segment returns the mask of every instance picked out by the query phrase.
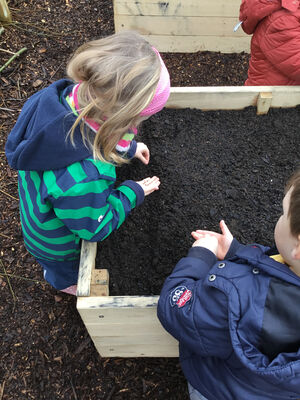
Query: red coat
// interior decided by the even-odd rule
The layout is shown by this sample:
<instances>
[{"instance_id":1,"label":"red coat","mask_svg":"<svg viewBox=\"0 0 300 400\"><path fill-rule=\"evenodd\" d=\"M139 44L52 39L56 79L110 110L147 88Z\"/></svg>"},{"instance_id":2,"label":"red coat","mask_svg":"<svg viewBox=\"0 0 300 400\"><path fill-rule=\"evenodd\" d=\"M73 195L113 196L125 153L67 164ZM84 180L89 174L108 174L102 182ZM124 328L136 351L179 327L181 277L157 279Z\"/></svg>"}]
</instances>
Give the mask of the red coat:
<instances>
[{"instance_id":1,"label":"red coat","mask_svg":"<svg viewBox=\"0 0 300 400\"><path fill-rule=\"evenodd\" d=\"M242 26L243 30L248 34L253 34L251 42L251 55L248 72L248 78L244 85L300 85L300 0L242 0L240 11L240 21L243 21Z\"/></svg>"}]
</instances>

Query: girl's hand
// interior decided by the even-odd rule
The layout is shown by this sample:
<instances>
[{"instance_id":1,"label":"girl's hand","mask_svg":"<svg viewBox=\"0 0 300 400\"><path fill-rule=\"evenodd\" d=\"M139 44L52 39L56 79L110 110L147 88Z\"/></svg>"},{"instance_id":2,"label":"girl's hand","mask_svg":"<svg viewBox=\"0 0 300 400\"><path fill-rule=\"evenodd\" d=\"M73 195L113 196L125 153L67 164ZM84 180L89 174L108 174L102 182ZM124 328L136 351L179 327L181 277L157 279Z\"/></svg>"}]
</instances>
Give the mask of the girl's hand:
<instances>
[{"instance_id":1,"label":"girl's hand","mask_svg":"<svg viewBox=\"0 0 300 400\"><path fill-rule=\"evenodd\" d=\"M203 235L207 235L216 238L218 243L216 252L214 253L217 257L219 260L223 260L227 253L231 245L233 238L233 237L227 226L223 220L221 220L220 223L221 234L215 232L202 230L197 230L191 233L191 234L196 241L194 244L200 240L203 236Z\"/></svg>"},{"instance_id":2,"label":"girl's hand","mask_svg":"<svg viewBox=\"0 0 300 400\"><path fill-rule=\"evenodd\" d=\"M150 157L150 152L148 148L144 143L140 142L138 142L136 152L134 157L139 159L141 161L146 165L149 163Z\"/></svg>"},{"instance_id":3,"label":"girl's hand","mask_svg":"<svg viewBox=\"0 0 300 400\"><path fill-rule=\"evenodd\" d=\"M141 181L135 183L137 183L141 186L144 191L145 196L146 196L159 189L160 183L160 181L158 177L155 176L151 178L149 177L144 179Z\"/></svg>"}]
</instances>

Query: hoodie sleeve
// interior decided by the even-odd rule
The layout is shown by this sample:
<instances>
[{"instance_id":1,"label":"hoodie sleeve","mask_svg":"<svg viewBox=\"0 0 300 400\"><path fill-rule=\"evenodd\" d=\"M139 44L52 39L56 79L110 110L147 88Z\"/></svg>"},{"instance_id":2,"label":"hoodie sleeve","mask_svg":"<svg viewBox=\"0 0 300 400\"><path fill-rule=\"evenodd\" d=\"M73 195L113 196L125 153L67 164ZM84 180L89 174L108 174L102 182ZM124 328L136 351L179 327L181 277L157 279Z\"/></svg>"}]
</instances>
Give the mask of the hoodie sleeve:
<instances>
[{"instance_id":1,"label":"hoodie sleeve","mask_svg":"<svg viewBox=\"0 0 300 400\"><path fill-rule=\"evenodd\" d=\"M123 157L130 159L132 159L135 155L137 147L137 143L135 139L134 139L138 133L137 128L132 128L126 133L125 133L121 140L118 143L116 147L117 152Z\"/></svg>"},{"instance_id":2,"label":"hoodie sleeve","mask_svg":"<svg viewBox=\"0 0 300 400\"><path fill-rule=\"evenodd\" d=\"M299 19L295 14L285 12L271 23L264 35L260 40L261 49L267 59L284 75L294 81L300 81L300 54L299 50L300 46L300 26Z\"/></svg>"},{"instance_id":3,"label":"hoodie sleeve","mask_svg":"<svg viewBox=\"0 0 300 400\"><path fill-rule=\"evenodd\" d=\"M137 142L134 140L132 140L129 144L127 149L121 149L121 147L118 147L119 145L117 147L117 151L120 155L121 156L128 159L132 159L135 155L137 147Z\"/></svg>"},{"instance_id":4,"label":"hoodie sleeve","mask_svg":"<svg viewBox=\"0 0 300 400\"><path fill-rule=\"evenodd\" d=\"M64 170L52 171L47 171L44 175L44 180L48 193L48 198L52 205L56 215L68 228L72 232L81 238L90 241L101 241L114 231L118 229L134 208L142 203L144 199L144 192L140 185L133 181L129 180L125 181L118 187L114 189L115 177L115 169L112 165L99 162L98 163L93 160L84 160L86 161L75 163Z\"/></svg>"},{"instance_id":5,"label":"hoodie sleeve","mask_svg":"<svg viewBox=\"0 0 300 400\"><path fill-rule=\"evenodd\" d=\"M227 315L228 311L227 298L224 293L206 284L209 274L210 268L214 265L217 260L214 254L202 247L194 247L190 249L187 257L180 260L171 274L166 280L160 295L158 306L158 317L164 328L180 342L180 344L188 348L189 350L202 356L217 356L221 358L225 358L229 356L232 350L229 332Z\"/></svg>"}]
</instances>

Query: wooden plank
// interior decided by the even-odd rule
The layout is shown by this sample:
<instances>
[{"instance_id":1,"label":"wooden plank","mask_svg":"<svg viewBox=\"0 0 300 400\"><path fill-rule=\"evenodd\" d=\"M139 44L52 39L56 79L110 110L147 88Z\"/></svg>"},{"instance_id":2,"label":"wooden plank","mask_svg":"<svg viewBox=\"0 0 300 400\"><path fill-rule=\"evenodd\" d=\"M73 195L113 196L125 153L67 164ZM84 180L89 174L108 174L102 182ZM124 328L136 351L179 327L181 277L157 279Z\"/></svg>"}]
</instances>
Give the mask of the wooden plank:
<instances>
[{"instance_id":1,"label":"wooden plank","mask_svg":"<svg viewBox=\"0 0 300 400\"><path fill-rule=\"evenodd\" d=\"M236 32L232 32L239 19L239 14L240 0L186 0L183 2L180 0L174 0L171 2L162 2L155 0L114 0L114 20L116 32L123 30L136 30L152 43L160 52L186 52L209 51L228 53L250 52L250 45L251 37L245 34L241 28Z\"/></svg>"},{"instance_id":2,"label":"wooden plank","mask_svg":"<svg viewBox=\"0 0 300 400\"><path fill-rule=\"evenodd\" d=\"M260 92L258 96L257 103L257 115L260 115L267 114L271 106L272 100L272 93L269 92L269 93Z\"/></svg>"},{"instance_id":3,"label":"wooden plank","mask_svg":"<svg viewBox=\"0 0 300 400\"><path fill-rule=\"evenodd\" d=\"M90 287L90 296L109 296L109 289L107 285L101 285L97 284L95 285L91 284Z\"/></svg>"},{"instance_id":4,"label":"wooden plank","mask_svg":"<svg viewBox=\"0 0 300 400\"><path fill-rule=\"evenodd\" d=\"M251 36L231 36L233 37L209 36L204 35L198 36L187 36L157 35L153 34L149 35L145 35L140 32L142 36L161 52L187 52L210 51L226 53L231 53L250 52L250 46Z\"/></svg>"},{"instance_id":5,"label":"wooden plank","mask_svg":"<svg viewBox=\"0 0 300 400\"><path fill-rule=\"evenodd\" d=\"M148 334L139 335L137 334L133 336L122 335L122 331L119 331L119 336L93 336L94 343L100 344L104 346L115 345L119 346L122 345L143 345L145 346L153 344L158 345L170 345L174 344L176 347L177 342L174 338L169 335L157 334L158 335L152 334Z\"/></svg>"},{"instance_id":6,"label":"wooden plank","mask_svg":"<svg viewBox=\"0 0 300 400\"><path fill-rule=\"evenodd\" d=\"M77 308L86 324L94 323L96 321L102 321L106 323L124 322L127 323L138 323L143 319L148 320L148 318L153 319L157 319L156 314L157 304L159 296L111 296L107 297L77 297Z\"/></svg>"},{"instance_id":7,"label":"wooden plank","mask_svg":"<svg viewBox=\"0 0 300 400\"><path fill-rule=\"evenodd\" d=\"M139 335L149 335L149 331L154 335L171 336L165 331L155 314L152 318L144 318L141 322L141 319L131 320L130 319L130 323L112 321L108 322L97 320L91 323L85 323L87 329L89 333L92 337L105 337L109 336L112 337L116 336L120 336L120 332L122 332L122 335L131 337Z\"/></svg>"},{"instance_id":8,"label":"wooden plank","mask_svg":"<svg viewBox=\"0 0 300 400\"><path fill-rule=\"evenodd\" d=\"M211 16L234 17L238 20L241 0L185 0L184 2L181 0L174 0L166 2L151 0L114 0L114 13L121 15L141 15L156 16L160 15L165 16L204 16L208 17Z\"/></svg>"},{"instance_id":9,"label":"wooden plank","mask_svg":"<svg viewBox=\"0 0 300 400\"><path fill-rule=\"evenodd\" d=\"M77 307L80 314L86 325L94 324L101 321L104 324L114 324L117 320L121 324L125 325L128 324L138 325L142 323L143 320L146 323L153 323L157 318L156 314L157 310L156 305L151 308L138 308L133 306L132 308L124 308L115 306L107 310L101 307L97 307L97 303L105 299L105 297L91 297L94 299L98 298L97 302L95 300L95 308L87 309L82 308L78 302L77 298Z\"/></svg>"},{"instance_id":10,"label":"wooden plank","mask_svg":"<svg viewBox=\"0 0 300 400\"><path fill-rule=\"evenodd\" d=\"M102 357L156 357L179 357L178 345L165 345L161 346L156 344L142 345L138 345L134 344L130 345L129 344L123 345L105 346L100 344L96 341L94 343L97 350Z\"/></svg>"},{"instance_id":11,"label":"wooden plank","mask_svg":"<svg viewBox=\"0 0 300 400\"><path fill-rule=\"evenodd\" d=\"M118 357L174 357L178 356L178 345L176 340L164 330L157 317L157 303L159 296L111 296L109 297L82 297L77 299L77 308L94 343L101 356Z\"/></svg>"},{"instance_id":12,"label":"wooden plank","mask_svg":"<svg viewBox=\"0 0 300 400\"><path fill-rule=\"evenodd\" d=\"M77 287L77 296L90 296L90 283L92 274L92 270L95 266L95 260L97 248L97 242L90 242L83 240L81 248L81 253L79 269L79 273Z\"/></svg>"},{"instance_id":13,"label":"wooden plank","mask_svg":"<svg viewBox=\"0 0 300 400\"><path fill-rule=\"evenodd\" d=\"M159 296L157 295L154 296L150 295L148 296L110 296L107 298L102 298L98 299L94 297L89 297L79 298L78 303L79 307L83 309L94 311L95 307L100 309L103 311L106 309L114 308L116 307L125 309L134 307L138 309L151 308L155 307L157 304Z\"/></svg>"},{"instance_id":14,"label":"wooden plank","mask_svg":"<svg viewBox=\"0 0 300 400\"><path fill-rule=\"evenodd\" d=\"M209 18L200 16L188 17L175 17L147 16L131 16L115 15L115 27L116 31L125 30L134 30L143 35L148 35L153 34L157 35L184 36L199 36L203 35L208 36L243 37L247 35L240 29L236 32L232 31L238 20L237 18L227 17L209 17Z\"/></svg>"},{"instance_id":15,"label":"wooden plank","mask_svg":"<svg viewBox=\"0 0 300 400\"><path fill-rule=\"evenodd\" d=\"M107 269L94 269L92 270L91 279L91 284L97 285L95 284L102 285L109 285L109 274Z\"/></svg>"},{"instance_id":16,"label":"wooden plank","mask_svg":"<svg viewBox=\"0 0 300 400\"><path fill-rule=\"evenodd\" d=\"M256 106L258 97L260 92L268 93L272 93L272 107L284 107L282 108L294 107L300 103L300 86L238 86L234 87L232 86L224 87L221 86L217 87L175 87L171 88L171 93L167 103L166 107L171 108L194 108L204 110L239 110L249 106Z\"/></svg>"},{"instance_id":17,"label":"wooden plank","mask_svg":"<svg viewBox=\"0 0 300 400\"><path fill-rule=\"evenodd\" d=\"M109 274L107 269L92 269L91 277L90 292L90 296L108 296L109 294Z\"/></svg>"}]
</instances>

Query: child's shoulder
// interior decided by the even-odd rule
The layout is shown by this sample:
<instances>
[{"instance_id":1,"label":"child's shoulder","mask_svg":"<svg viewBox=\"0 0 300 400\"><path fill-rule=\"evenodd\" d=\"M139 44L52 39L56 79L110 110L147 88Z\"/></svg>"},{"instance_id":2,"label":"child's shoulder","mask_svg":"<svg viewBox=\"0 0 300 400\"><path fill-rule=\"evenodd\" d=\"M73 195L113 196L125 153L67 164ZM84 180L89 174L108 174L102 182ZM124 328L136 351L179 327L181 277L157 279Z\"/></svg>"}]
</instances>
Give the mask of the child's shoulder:
<instances>
[{"instance_id":1,"label":"child's shoulder","mask_svg":"<svg viewBox=\"0 0 300 400\"><path fill-rule=\"evenodd\" d=\"M112 164L105 163L99 160L93 160L91 157L80 161L75 162L63 168L45 171L43 173L43 180L49 194L55 198L69 194L78 192L80 184L80 191L90 191L95 184L100 184L100 182L108 182L104 184L108 186L116 180L116 173L115 168ZM102 187L103 183L101 183Z\"/></svg>"},{"instance_id":2,"label":"child's shoulder","mask_svg":"<svg viewBox=\"0 0 300 400\"><path fill-rule=\"evenodd\" d=\"M100 176L115 179L116 177L116 168L113 164L100 160L96 160L92 158L88 158L82 161L81 160L82 167L86 169L95 174L99 177Z\"/></svg>"},{"instance_id":3,"label":"child's shoulder","mask_svg":"<svg viewBox=\"0 0 300 400\"><path fill-rule=\"evenodd\" d=\"M91 158L87 158L81 161L77 161L69 165L59 169L44 171L44 180L49 180L50 176L52 180L61 182L65 181L69 181L73 183L77 183L90 181L98 179L116 180L116 173L115 166L111 164L104 162L100 160L95 160Z\"/></svg>"}]
</instances>

